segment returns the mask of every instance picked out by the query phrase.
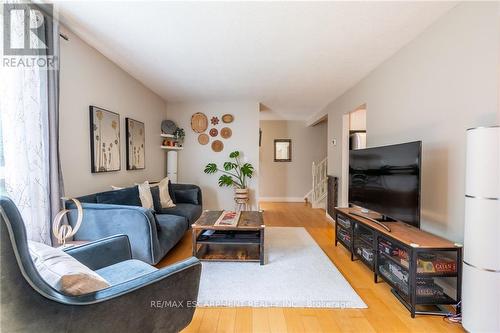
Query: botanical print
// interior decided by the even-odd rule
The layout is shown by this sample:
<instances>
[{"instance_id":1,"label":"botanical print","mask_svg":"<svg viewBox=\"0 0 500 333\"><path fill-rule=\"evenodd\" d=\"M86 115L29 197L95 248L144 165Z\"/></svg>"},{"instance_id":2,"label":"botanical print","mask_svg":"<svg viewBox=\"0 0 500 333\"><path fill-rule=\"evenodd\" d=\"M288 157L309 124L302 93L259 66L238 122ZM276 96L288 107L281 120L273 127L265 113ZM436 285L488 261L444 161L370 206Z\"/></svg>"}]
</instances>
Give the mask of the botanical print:
<instances>
[{"instance_id":1,"label":"botanical print","mask_svg":"<svg viewBox=\"0 0 500 333\"><path fill-rule=\"evenodd\" d=\"M90 109L91 127L92 125L91 136L92 162L92 172L96 173L99 172L118 171L121 167L120 150L120 123L119 114L93 106L91 106Z\"/></svg>"},{"instance_id":2,"label":"botanical print","mask_svg":"<svg viewBox=\"0 0 500 333\"><path fill-rule=\"evenodd\" d=\"M130 118L126 118L127 145L127 170L145 169L145 128L144 123L134 120Z\"/></svg>"}]
</instances>

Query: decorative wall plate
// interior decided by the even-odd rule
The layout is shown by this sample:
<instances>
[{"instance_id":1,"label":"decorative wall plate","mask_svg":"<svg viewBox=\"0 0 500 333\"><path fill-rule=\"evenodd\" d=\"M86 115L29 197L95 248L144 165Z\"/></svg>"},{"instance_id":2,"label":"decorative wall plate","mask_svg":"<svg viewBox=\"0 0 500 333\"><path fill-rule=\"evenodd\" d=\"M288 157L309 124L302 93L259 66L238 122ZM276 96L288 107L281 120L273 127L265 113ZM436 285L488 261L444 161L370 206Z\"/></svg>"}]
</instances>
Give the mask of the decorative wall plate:
<instances>
[{"instance_id":1,"label":"decorative wall plate","mask_svg":"<svg viewBox=\"0 0 500 333\"><path fill-rule=\"evenodd\" d=\"M231 137L232 135L232 130L230 128L226 127L225 127L221 129L220 133L222 138L227 139Z\"/></svg>"},{"instance_id":2,"label":"decorative wall plate","mask_svg":"<svg viewBox=\"0 0 500 333\"><path fill-rule=\"evenodd\" d=\"M163 120L161 124L161 129L164 134L169 134L173 135L176 129L177 129L177 125L171 120Z\"/></svg>"},{"instance_id":3,"label":"decorative wall plate","mask_svg":"<svg viewBox=\"0 0 500 333\"><path fill-rule=\"evenodd\" d=\"M216 125L219 123L219 118L215 116L214 115L211 119L211 124L215 126Z\"/></svg>"},{"instance_id":4,"label":"decorative wall plate","mask_svg":"<svg viewBox=\"0 0 500 333\"><path fill-rule=\"evenodd\" d=\"M229 123L233 122L234 118L233 115L229 114L224 114L222 117L222 121L225 123Z\"/></svg>"},{"instance_id":5,"label":"decorative wall plate","mask_svg":"<svg viewBox=\"0 0 500 333\"><path fill-rule=\"evenodd\" d=\"M201 145L205 145L208 144L209 140L210 140L208 135L204 133L203 133L198 136L198 141Z\"/></svg>"},{"instance_id":6,"label":"decorative wall plate","mask_svg":"<svg viewBox=\"0 0 500 333\"><path fill-rule=\"evenodd\" d=\"M212 144L211 146L213 151L216 152L221 152L223 150L224 146L223 142L219 140L215 140Z\"/></svg>"},{"instance_id":7,"label":"decorative wall plate","mask_svg":"<svg viewBox=\"0 0 500 333\"><path fill-rule=\"evenodd\" d=\"M210 136L215 137L218 135L218 130L215 128L211 128L209 132Z\"/></svg>"},{"instance_id":8,"label":"decorative wall plate","mask_svg":"<svg viewBox=\"0 0 500 333\"><path fill-rule=\"evenodd\" d=\"M192 115L191 120L191 126L193 130L197 133L201 133L205 131L208 127L208 119L206 115L202 113L199 112Z\"/></svg>"}]
</instances>

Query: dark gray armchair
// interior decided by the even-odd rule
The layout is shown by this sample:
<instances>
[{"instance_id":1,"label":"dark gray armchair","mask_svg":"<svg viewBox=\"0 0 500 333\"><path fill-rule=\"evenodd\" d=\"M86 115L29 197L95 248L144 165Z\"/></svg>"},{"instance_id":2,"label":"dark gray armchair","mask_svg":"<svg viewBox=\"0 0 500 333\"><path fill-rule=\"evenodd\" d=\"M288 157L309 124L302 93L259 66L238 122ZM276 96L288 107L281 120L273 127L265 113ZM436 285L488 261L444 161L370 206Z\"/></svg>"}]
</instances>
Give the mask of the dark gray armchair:
<instances>
[{"instance_id":1,"label":"dark gray armchair","mask_svg":"<svg viewBox=\"0 0 500 333\"><path fill-rule=\"evenodd\" d=\"M1 250L0 256L1 278L1 316L0 331L9 332L178 332L189 324L193 315L198 293L201 265L197 259L191 258L168 267L157 269L137 260L131 260L131 253L128 238L124 235L117 235L66 251L71 255L90 268L99 272L110 282L111 287L95 292L79 296L68 296L54 289L43 280L34 266L29 253L25 227L19 212L11 200L4 196L0 196L1 232L0 236Z\"/></svg>"}]
</instances>

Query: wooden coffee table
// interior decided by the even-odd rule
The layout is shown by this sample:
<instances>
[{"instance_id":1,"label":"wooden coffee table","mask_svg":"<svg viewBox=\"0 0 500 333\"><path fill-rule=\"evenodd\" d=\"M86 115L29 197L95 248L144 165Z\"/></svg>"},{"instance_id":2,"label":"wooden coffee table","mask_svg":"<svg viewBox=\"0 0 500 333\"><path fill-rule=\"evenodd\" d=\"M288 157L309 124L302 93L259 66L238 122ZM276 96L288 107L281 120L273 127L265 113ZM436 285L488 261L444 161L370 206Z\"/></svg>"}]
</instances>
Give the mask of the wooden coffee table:
<instances>
[{"instance_id":1,"label":"wooden coffee table","mask_svg":"<svg viewBox=\"0 0 500 333\"><path fill-rule=\"evenodd\" d=\"M256 211L242 211L239 222L236 226L214 226L214 224L222 213L222 211L205 211L197 221L196 223L192 224L192 237L193 255L201 260L214 261L248 261L259 262L262 266L264 263L264 235L265 227L263 219L262 212Z\"/></svg>"}]
</instances>

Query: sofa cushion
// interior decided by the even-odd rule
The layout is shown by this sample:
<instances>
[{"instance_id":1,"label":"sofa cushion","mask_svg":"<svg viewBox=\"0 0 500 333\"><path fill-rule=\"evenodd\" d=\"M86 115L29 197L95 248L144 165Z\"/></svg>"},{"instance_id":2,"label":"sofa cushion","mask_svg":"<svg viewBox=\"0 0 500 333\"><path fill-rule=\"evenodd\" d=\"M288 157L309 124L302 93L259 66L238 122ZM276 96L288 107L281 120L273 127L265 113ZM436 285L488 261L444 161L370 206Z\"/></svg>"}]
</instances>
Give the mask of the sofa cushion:
<instances>
[{"instance_id":1,"label":"sofa cushion","mask_svg":"<svg viewBox=\"0 0 500 333\"><path fill-rule=\"evenodd\" d=\"M30 255L37 270L41 277L53 288L69 295L80 295L89 293L109 287L110 285L107 281L89 268L81 263L71 256L58 248L54 248L38 242L28 241Z\"/></svg>"},{"instance_id":2,"label":"sofa cushion","mask_svg":"<svg viewBox=\"0 0 500 333\"><path fill-rule=\"evenodd\" d=\"M196 205L187 203L178 203L175 207L162 209L159 213L163 214L167 214L181 216L185 217L187 221L188 226L196 222L197 219L201 216L202 212L202 208L200 205Z\"/></svg>"},{"instance_id":3,"label":"sofa cushion","mask_svg":"<svg viewBox=\"0 0 500 333\"><path fill-rule=\"evenodd\" d=\"M145 180L145 182L138 184L136 184L138 188L139 193L139 197L141 202L142 207L149 209L154 209L154 207L152 195L150 188L149 182Z\"/></svg>"},{"instance_id":4,"label":"sofa cushion","mask_svg":"<svg viewBox=\"0 0 500 333\"><path fill-rule=\"evenodd\" d=\"M159 226L160 224L160 231L158 235L160 246L165 254L167 252L174 247L188 229L188 225L185 217L173 215L163 214L156 215Z\"/></svg>"},{"instance_id":5,"label":"sofa cushion","mask_svg":"<svg viewBox=\"0 0 500 333\"><path fill-rule=\"evenodd\" d=\"M118 190L103 192L96 194L96 199L97 203L108 204L124 205L135 206L142 206L139 196L139 191L137 186L132 186L134 187L130 187Z\"/></svg>"},{"instance_id":6,"label":"sofa cushion","mask_svg":"<svg viewBox=\"0 0 500 333\"><path fill-rule=\"evenodd\" d=\"M158 183L150 183L150 188L153 199L153 203L155 211L160 212L162 208L160 196L160 189ZM175 194L172 188L171 183L169 180L168 187L168 193L174 205L176 202Z\"/></svg>"},{"instance_id":7,"label":"sofa cushion","mask_svg":"<svg viewBox=\"0 0 500 333\"><path fill-rule=\"evenodd\" d=\"M199 205L198 198L198 190L196 189L187 189L185 190L177 190L175 195L176 197L177 203L186 203L195 205Z\"/></svg>"},{"instance_id":8,"label":"sofa cushion","mask_svg":"<svg viewBox=\"0 0 500 333\"><path fill-rule=\"evenodd\" d=\"M132 280L141 276L148 274L157 270L156 268L142 261L134 259L124 261L96 270L96 273L108 281L111 285L115 285L121 283Z\"/></svg>"}]
</instances>

